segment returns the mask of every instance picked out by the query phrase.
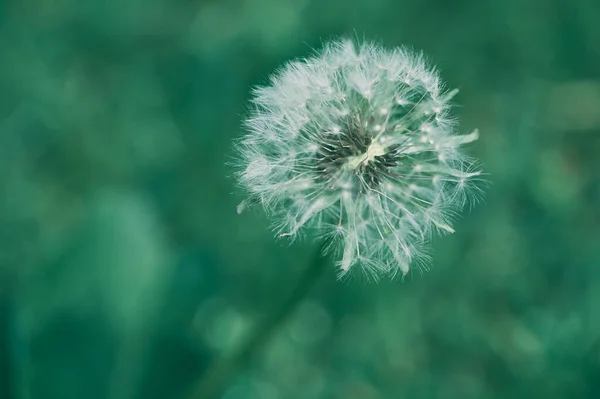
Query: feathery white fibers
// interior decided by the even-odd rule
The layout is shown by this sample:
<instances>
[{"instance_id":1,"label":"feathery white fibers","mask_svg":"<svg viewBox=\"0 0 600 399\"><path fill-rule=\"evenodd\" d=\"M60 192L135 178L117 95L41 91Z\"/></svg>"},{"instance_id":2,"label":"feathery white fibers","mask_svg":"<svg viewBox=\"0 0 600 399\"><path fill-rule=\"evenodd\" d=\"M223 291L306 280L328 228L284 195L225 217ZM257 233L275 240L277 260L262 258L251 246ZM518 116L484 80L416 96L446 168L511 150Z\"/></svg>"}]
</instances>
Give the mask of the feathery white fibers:
<instances>
[{"instance_id":1,"label":"feathery white fibers","mask_svg":"<svg viewBox=\"0 0 600 399\"><path fill-rule=\"evenodd\" d=\"M238 178L250 197L237 208L240 213L248 203L261 203L273 221L278 235L295 238L304 226L313 226L329 243L328 248L337 250L342 275L358 266L375 278L382 274L406 276L413 264L426 267L428 259L424 244L433 232L454 232L450 218L469 201L478 198L479 190L477 183L480 172L476 163L460 151L460 146L478 139L478 131L465 135L456 135L449 102L458 90L446 91L436 72L425 64L422 56L404 48L388 50L371 43L362 43L357 47L350 41L332 41L313 57L290 62L271 76L270 85L254 89L253 109L246 121L247 133L238 146L241 166Z\"/></svg>"}]
</instances>

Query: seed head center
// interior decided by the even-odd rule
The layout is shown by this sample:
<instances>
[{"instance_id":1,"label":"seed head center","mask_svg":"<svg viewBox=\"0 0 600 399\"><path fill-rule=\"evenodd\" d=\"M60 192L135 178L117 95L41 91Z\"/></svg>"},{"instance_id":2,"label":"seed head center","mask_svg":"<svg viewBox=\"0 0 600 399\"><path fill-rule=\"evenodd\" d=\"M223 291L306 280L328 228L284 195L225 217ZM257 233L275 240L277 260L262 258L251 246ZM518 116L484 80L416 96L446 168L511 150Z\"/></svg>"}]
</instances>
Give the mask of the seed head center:
<instances>
[{"instance_id":1,"label":"seed head center","mask_svg":"<svg viewBox=\"0 0 600 399\"><path fill-rule=\"evenodd\" d=\"M369 146L364 154L362 154L349 158L346 165L348 169L354 170L363 164L367 164L368 162L373 161L376 157L381 156L386 154L386 148L382 144L377 141L373 141Z\"/></svg>"}]
</instances>

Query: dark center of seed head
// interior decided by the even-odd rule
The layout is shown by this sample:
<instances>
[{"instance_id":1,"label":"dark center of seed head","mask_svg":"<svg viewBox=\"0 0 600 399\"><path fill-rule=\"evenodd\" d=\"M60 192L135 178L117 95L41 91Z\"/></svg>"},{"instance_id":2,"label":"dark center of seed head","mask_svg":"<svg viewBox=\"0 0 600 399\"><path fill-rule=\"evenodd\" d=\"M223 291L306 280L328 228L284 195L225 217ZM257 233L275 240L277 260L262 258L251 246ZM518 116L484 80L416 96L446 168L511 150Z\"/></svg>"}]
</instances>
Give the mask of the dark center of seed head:
<instances>
[{"instance_id":1,"label":"dark center of seed head","mask_svg":"<svg viewBox=\"0 0 600 399\"><path fill-rule=\"evenodd\" d=\"M390 169L398 164L399 156L395 148L391 147L385 148L385 153L370 155L369 150L373 141L372 135L357 123L345 123L338 133L327 133L322 135L322 143L316 155L316 166L323 180L328 181L332 178L343 168L350 164L357 183L356 187L359 192L377 187L385 177L394 177Z\"/></svg>"}]
</instances>

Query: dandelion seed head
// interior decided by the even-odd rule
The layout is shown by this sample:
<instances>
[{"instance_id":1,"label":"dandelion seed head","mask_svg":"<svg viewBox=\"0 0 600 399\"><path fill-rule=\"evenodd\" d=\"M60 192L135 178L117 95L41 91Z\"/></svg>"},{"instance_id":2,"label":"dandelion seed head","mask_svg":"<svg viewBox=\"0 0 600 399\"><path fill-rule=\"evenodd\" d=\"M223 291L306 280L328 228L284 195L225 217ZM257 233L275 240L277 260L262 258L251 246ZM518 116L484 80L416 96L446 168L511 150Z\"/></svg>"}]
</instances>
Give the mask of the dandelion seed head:
<instances>
[{"instance_id":1,"label":"dandelion seed head","mask_svg":"<svg viewBox=\"0 0 600 399\"><path fill-rule=\"evenodd\" d=\"M455 134L455 121L450 112L452 99L457 91L446 91L436 71L426 64L422 56L404 48L388 49L367 42L356 45L350 41L332 41L312 57L290 62L272 76L269 85L254 89L253 109L245 122L247 133L239 145L240 172L237 176L253 202L261 203L273 221L278 236L294 239L304 227L312 227L329 243L328 248L336 252L341 274L359 268L371 275L406 275L412 267L427 268L426 243L433 233L453 232L451 218L472 198L477 199L480 172L476 163L462 152L461 146L478 138L477 131L467 135Z\"/></svg>"}]
</instances>

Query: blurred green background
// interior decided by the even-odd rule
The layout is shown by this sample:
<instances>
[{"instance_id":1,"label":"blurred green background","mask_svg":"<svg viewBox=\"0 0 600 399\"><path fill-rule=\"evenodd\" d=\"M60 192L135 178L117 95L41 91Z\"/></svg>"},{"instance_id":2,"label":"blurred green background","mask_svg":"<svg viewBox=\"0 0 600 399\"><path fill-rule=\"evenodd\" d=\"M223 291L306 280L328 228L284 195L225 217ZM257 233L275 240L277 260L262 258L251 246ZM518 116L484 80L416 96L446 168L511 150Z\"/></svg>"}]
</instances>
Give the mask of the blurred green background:
<instances>
[{"instance_id":1,"label":"blurred green background","mask_svg":"<svg viewBox=\"0 0 600 399\"><path fill-rule=\"evenodd\" d=\"M482 161L490 181L484 203L465 213L456 226L456 234L434 240L432 271L412 274L406 280L369 284L359 278L339 283L332 265L289 319L222 390L222 399L545 398L600 398L600 3L596 0L417 1L367 0L358 2L303 0L22 0L0 2L0 399L124 399L183 398L214 360L230 352L250 328L274 310L298 280L316 247L311 239L290 246L274 239L261 210L237 215L234 208L243 198L232 177L232 142L243 134L240 125L252 86L265 82L269 72L290 58L307 55L327 39L340 35L373 38L388 47L403 44L423 50L451 87L460 87L458 114L462 133L479 127L481 138L469 150Z\"/></svg>"}]
</instances>

